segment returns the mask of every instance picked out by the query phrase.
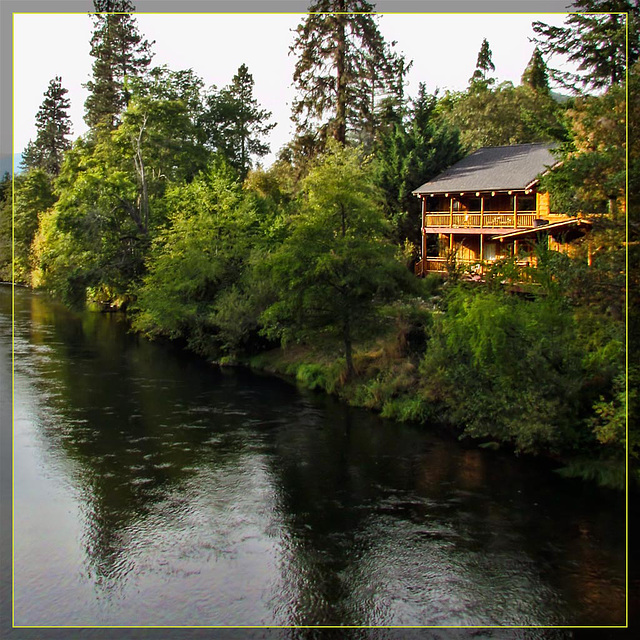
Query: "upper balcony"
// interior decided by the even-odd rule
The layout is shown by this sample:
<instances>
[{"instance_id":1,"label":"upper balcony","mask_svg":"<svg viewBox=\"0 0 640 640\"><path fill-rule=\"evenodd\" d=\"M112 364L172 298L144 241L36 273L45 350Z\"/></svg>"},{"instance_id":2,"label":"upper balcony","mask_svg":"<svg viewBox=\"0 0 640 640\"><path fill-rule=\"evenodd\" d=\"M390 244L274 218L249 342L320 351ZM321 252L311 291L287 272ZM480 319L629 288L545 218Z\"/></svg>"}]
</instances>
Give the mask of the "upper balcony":
<instances>
[{"instance_id":1,"label":"upper balcony","mask_svg":"<svg viewBox=\"0 0 640 640\"><path fill-rule=\"evenodd\" d=\"M472 228L483 229L523 229L532 228L540 224L552 223L564 220L566 216L554 214L547 214L543 216L538 212L529 210L523 211L504 210L485 212L481 211L449 212L426 213L424 220L424 229L457 229L464 230Z\"/></svg>"}]
</instances>

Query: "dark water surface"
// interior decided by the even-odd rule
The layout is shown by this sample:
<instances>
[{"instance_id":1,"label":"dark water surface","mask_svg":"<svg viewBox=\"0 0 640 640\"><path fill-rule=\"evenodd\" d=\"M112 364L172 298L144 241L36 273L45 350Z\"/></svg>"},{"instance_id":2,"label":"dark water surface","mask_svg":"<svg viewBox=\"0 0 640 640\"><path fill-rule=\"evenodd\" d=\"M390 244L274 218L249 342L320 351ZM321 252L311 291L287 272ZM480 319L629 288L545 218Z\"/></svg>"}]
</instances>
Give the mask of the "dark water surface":
<instances>
[{"instance_id":1,"label":"dark water surface","mask_svg":"<svg viewBox=\"0 0 640 640\"><path fill-rule=\"evenodd\" d=\"M281 380L240 371L221 371L173 348L151 344L131 334L120 316L70 312L40 295L16 290L15 381L15 624L20 625L610 625L625 623L625 573L624 496L561 478L540 465L501 453L465 448L458 443L345 406L323 395L304 392ZM3 384L10 382L11 342L10 288L0 286L0 350Z\"/></svg>"}]
</instances>

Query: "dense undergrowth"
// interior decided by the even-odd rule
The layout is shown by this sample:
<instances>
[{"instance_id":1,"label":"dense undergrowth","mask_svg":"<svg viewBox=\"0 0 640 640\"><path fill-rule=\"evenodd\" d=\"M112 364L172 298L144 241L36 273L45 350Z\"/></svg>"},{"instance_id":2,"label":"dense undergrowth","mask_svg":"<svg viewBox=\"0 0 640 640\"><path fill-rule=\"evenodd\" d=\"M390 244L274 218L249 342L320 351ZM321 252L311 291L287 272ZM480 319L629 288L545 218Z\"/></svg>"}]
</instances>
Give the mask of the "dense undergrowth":
<instances>
[{"instance_id":1,"label":"dense undergrowth","mask_svg":"<svg viewBox=\"0 0 640 640\"><path fill-rule=\"evenodd\" d=\"M354 370L349 375L339 343L329 341L270 349L239 361L252 367L288 376L304 387L335 394L348 403L380 412L383 417L427 425L442 425L460 437L475 439L481 447L504 447L518 454L542 455L556 459L563 475L582 477L610 487L625 487L625 402L619 390L624 359L624 337L613 324L580 326L578 310L547 295L523 296L507 289L489 290L483 285L442 281L436 295L386 307L387 331L358 343L354 351ZM607 334L605 346L586 345L596 329Z\"/></svg>"}]
</instances>

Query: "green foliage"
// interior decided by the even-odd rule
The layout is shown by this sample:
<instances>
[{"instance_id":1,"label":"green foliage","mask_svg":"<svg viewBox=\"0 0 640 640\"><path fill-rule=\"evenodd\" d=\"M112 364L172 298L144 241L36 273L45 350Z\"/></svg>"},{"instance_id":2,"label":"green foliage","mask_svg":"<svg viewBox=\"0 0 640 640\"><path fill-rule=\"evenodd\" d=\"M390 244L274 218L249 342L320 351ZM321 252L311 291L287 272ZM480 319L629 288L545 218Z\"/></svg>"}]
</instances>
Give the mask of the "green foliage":
<instances>
[{"instance_id":1,"label":"green foliage","mask_svg":"<svg viewBox=\"0 0 640 640\"><path fill-rule=\"evenodd\" d=\"M109 128L116 126L120 115L127 107L131 96L129 85L131 78L144 76L152 57L150 50L151 44L138 31L136 19L130 13L135 9L129 0L94 0L94 6L97 13L93 15L94 29L91 41L91 55L94 59L92 71L92 79L85 84L90 93L85 103L85 120L90 127L95 128L105 126Z\"/></svg>"},{"instance_id":2,"label":"green foliage","mask_svg":"<svg viewBox=\"0 0 640 640\"><path fill-rule=\"evenodd\" d=\"M624 490L626 486L625 468L619 459L613 458L594 459L592 458L583 457L571 460L568 464L557 471L560 476L571 478L579 478L586 480L592 481L601 486L619 490Z\"/></svg>"},{"instance_id":3,"label":"green foliage","mask_svg":"<svg viewBox=\"0 0 640 640\"><path fill-rule=\"evenodd\" d=\"M448 417L455 424L462 425L467 436L511 442L518 451L535 452L550 450L558 451L576 444L579 440L577 412L581 373L581 354L575 339L575 324L570 310L557 301L543 298L529 301L497 292L469 289L458 286L448 294L446 312L436 318L434 328L421 369L422 374L446 406Z\"/></svg>"},{"instance_id":4,"label":"green foliage","mask_svg":"<svg viewBox=\"0 0 640 640\"><path fill-rule=\"evenodd\" d=\"M62 87L62 78L57 76L50 81L48 89L44 94L45 98L36 115L36 122L37 136L35 142L30 141L22 156L22 164L27 168L40 168L52 176L58 176L65 151L70 148L71 144L67 137L71 132L71 120L67 112L70 107L70 101L65 96L69 91Z\"/></svg>"},{"instance_id":5,"label":"green foliage","mask_svg":"<svg viewBox=\"0 0 640 640\"><path fill-rule=\"evenodd\" d=\"M131 100L119 126L111 130L101 130L84 139L79 139L67 155L55 187L60 196L56 223L73 243L72 250L81 255L92 254L91 260L82 259L82 280L90 287L105 285L104 291L112 291L117 295L128 295L144 271L144 260L151 238L166 219L166 202L164 196L168 187L191 179L205 163L207 154L196 141L195 126L183 99L154 99L151 95L136 95Z\"/></svg>"},{"instance_id":6,"label":"green foliage","mask_svg":"<svg viewBox=\"0 0 640 640\"><path fill-rule=\"evenodd\" d=\"M397 251L386 238L388 227L376 199L370 170L355 150L345 150L332 145L303 183L303 200L300 214L292 220L290 236L270 256L266 265L279 299L263 312L264 332L268 337L280 337L285 343L292 338L302 340L326 334L342 337L348 371L353 372L352 341L364 328L374 323L376 308L382 300L393 295L406 273L395 257Z\"/></svg>"},{"instance_id":7,"label":"green foliage","mask_svg":"<svg viewBox=\"0 0 640 640\"><path fill-rule=\"evenodd\" d=\"M547 67L541 52L538 47L536 47L521 78L521 84L526 85L535 91L542 94L549 94L550 90L549 85L549 76Z\"/></svg>"},{"instance_id":8,"label":"green foliage","mask_svg":"<svg viewBox=\"0 0 640 640\"><path fill-rule=\"evenodd\" d=\"M194 349L201 352L210 352L216 345L216 327L220 324L228 328L219 306L215 307L217 299L225 290L225 302L239 302L232 287L238 280L248 256L253 232L257 225L256 212L250 200L243 193L233 171L219 161L206 173L199 176L189 184L170 189L166 196L169 215L169 224L154 241L148 261L148 273L138 291L137 310L133 323L135 328L149 335L165 335L172 338L185 338Z\"/></svg>"},{"instance_id":9,"label":"green foliage","mask_svg":"<svg viewBox=\"0 0 640 640\"><path fill-rule=\"evenodd\" d=\"M390 94L400 96L407 67L402 56L397 55L385 42L379 31L371 4L363 0L318 0L309 7L309 12L296 31L296 39L290 50L297 56L293 80L300 94L293 103L293 117L298 126L298 133L313 131L317 126L323 126L338 142L345 143L349 133L356 133L361 140L364 131L373 137L376 106L380 99Z\"/></svg>"},{"instance_id":10,"label":"green foliage","mask_svg":"<svg viewBox=\"0 0 640 640\"><path fill-rule=\"evenodd\" d=\"M551 69L552 78L562 85L575 91L580 87L597 89L624 83L627 63L627 27L624 13L628 13L628 64L634 64L640 55L640 11L638 0L577 0L572 7L573 12L567 16L564 27L551 26L538 21L533 23L533 30L539 36L534 40L542 53L547 56L557 55L564 56L579 68L579 73L575 73Z\"/></svg>"},{"instance_id":11,"label":"green foliage","mask_svg":"<svg viewBox=\"0 0 640 640\"><path fill-rule=\"evenodd\" d=\"M496 81L490 76L490 72L495 71L495 67L492 61L492 54L487 39L484 38L477 59L475 71L469 81L471 90L481 90L486 89Z\"/></svg>"},{"instance_id":12,"label":"green foliage","mask_svg":"<svg viewBox=\"0 0 640 640\"><path fill-rule=\"evenodd\" d=\"M587 214L609 212L624 200L626 181L626 105L625 88L615 85L601 95L577 98L573 106L567 113L570 135L570 139L561 150L560 158L564 164L543 178L542 187L550 191L553 200L552 205L555 210L576 214L581 212ZM637 94L630 93L630 98L637 101ZM631 74L638 74L635 67Z\"/></svg>"},{"instance_id":13,"label":"green foliage","mask_svg":"<svg viewBox=\"0 0 640 640\"><path fill-rule=\"evenodd\" d=\"M262 140L276 125L266 123L271 117L271 113L259 107L253 93L254 81L246 65L242 64L239 68L230 85L219 92L211 91L207 99L207 109L200 119L201 126L205 129L208 143L211 147L224 155L232 166L244 177L252 165L251 156L261 157L269 153L269 146Z\"/></svg>"},{"instance_id":14,"label":"green foliage","mask_svg":"<svg viewBox=\"0 0 640 640\"><path fill-rule=\"evenodd\" d=\"M82 305L85 301L89 278L93 265L94 257L90 249L80 251L71 233L63 230L58 220L59 212L55 207L40 214L38 222L38 229L32 245L34 267L31 279L33 286L44 288L63 302L72 306Z\"/></svg>"},{"instance_id":15,"label":"green foliage","mask_svg":"<svg viewBox=\"0 0 640 640\"><path fill-rule=\"evenodd\" d=\"M0 281L11 282L12 274L12 181L11 174L6 172L0 181Z\"/></svg>"},{"instance_id":16,"label":"green foliage","mask_svg":"<svg viewBox=\"0 0 640 640\"><path fill-rule=\"evenodd\" d=\"M376 182L383 191L385 203L385 212L396 228L396 240L402 242L405 238L419 246L420 240L420 201L412 195L412 190L435 176L463 157L457 129L446 122L438 122L435 116L437 96L427 94L425 84L420 84L417 97L412 101L406 120L399 120L386 131L381 133L375 149L375 170Z\"/></svg>"},{"instance_id":17,"label":"green foliage","mask_svg":"<svg viewBox=\"0 0 640 640\"><path fill-rule=\"evenodd\" d=\"M15 178L14 233L15 276L17 282L26 283L30 282L30 274L32 263L32 243L38 227L38 216L53 206L56 200L54 195L50 175L42 169L31 169L30 171Z\"/></svg>"},{"instance_id":18,"label":"green foliage","mask_svg":"<svg viewBox=\"0 0 640 640\"><path fill-rule=\"evenodd\" d=\"M482 88L478 90L472 86L467 92L445 95L438 107L439 116L451 126L457 126L460 131L460 143L471 152L483 146L496 146L560 140L566 135L561 119L561 106L548 94L541 93L526 84L516 87L505 81L494 88Z\"/></svg>"}]
</instances>

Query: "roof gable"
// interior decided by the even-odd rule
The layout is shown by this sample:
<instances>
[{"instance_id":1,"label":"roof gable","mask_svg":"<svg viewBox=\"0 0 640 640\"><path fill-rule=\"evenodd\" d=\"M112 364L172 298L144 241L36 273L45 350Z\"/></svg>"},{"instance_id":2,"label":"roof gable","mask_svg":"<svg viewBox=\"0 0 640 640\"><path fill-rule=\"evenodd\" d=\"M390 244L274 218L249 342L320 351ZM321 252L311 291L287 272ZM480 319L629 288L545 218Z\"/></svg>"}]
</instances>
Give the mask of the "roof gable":
<instances>
[{"instance_id":1,"label":"roof gable","mask_svg":"<svg viewBox=\"0 0 640 640\"><path fill-rule=\"evenodd\" d=\"M552 154L550 145L534 143L527 144L481 148L460 161L433 179L412 192L416 195L436 193L476 191L521 190L527 188L542 173L558 163Z\"/></svg>"}]
</instances>

